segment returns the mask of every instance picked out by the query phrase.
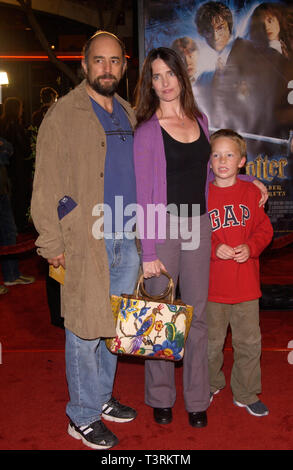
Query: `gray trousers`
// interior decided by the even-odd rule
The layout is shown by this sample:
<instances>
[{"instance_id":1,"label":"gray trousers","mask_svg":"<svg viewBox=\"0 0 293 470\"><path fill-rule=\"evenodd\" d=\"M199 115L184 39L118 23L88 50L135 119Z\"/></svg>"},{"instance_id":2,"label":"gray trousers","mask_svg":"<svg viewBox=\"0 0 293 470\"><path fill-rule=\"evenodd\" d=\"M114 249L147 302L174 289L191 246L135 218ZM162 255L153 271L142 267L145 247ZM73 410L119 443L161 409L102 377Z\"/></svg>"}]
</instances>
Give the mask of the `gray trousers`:
<instances>
[{"instance_id":1,"label":"gray trousers","mask_svg":"<svg viewBox=\"0 0 293 470\"><path fill-rule=\"evenodd\" d=\"M186 342L183 363L183 389L186 412L204 411L208 408L210 401L210 394L208 370L208 335L206 319L206 310L209 280L210 248L211 229L208 214L197 217L200 221L200 243L198 248L190 250L183 249L182 244L187 242L180 235L178 239L170 239L169 216L167 220L167 236L164 242L156 245L158 257L162 262L176 285L179 280L181 300L185 303L194 306L194 314L189 334ZM173 407L176 399L175 372L174 362L154 359L145 361L145 401L147 405L157 408ZM162 276L146 279L145 286L148 293L155 295L164 291L168 282L166 276Z\"/></svg>"}]
</instances>

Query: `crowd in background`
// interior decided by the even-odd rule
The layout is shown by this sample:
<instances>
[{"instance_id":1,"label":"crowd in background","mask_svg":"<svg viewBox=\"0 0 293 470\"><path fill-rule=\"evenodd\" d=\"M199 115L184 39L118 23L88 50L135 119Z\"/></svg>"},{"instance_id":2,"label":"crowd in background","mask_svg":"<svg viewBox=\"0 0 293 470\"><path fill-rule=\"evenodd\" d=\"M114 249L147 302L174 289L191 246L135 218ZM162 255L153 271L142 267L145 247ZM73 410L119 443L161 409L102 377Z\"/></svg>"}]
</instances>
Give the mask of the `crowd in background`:
<instances>
[{"instance_id":1,"label":"crowd in background","mask_svg":"<svg viewBox=\"0 0 293 470\"><path fill-rule=\"evenodd\" d=\"M16 245L18 235L26 232L31 228L30 217L30 203L32 192L32 185L34 165L35 142L38 129L47 110L58 99L58 94L52 87L43 87L40 93L40 108L33 113L30 127L23 123L23 101L18 97L7 97L4 101L0 118L0 248ZM10 254L8 249L0 258L3 282L0 286L0 294L8 293L8 286L19 284L29 284L34 282L34 277L21 274L19 270L19 264L16 255Z\"/></svg>"}]
</instances>

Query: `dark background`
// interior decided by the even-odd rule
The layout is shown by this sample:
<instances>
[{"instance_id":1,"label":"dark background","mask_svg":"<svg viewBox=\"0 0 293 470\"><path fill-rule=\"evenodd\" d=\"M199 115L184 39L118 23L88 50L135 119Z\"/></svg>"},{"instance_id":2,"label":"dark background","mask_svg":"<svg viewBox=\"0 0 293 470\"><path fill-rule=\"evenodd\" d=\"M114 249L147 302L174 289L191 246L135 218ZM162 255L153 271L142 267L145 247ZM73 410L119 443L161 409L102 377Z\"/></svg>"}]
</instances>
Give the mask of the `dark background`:
<instances>
[{"instance_id":1,"label":"dark background","mask_svg":"<svg viewBox=\"0 0 293 470\"><path fill-rule=\"evenodd\" d=\"M22 99L24 104L23 117L23 122L26 127L30 125L32 113L40 106L39 94L42 87L51 86L58 92L59 96L66 94L74 85L67 76L48 60L16 59L4 59L3 56L26 55L46 55L32 28L26 15L20 8L0 3L0 69L8 73L9 85L2 86L2 104L6 97L18 97ZM97 29L102 29L98 26L96 27L68 19L64 17L42 13L34 10L34 14L50 45L54 46L54 51L56 55L60 53L79 55L85 42ZM129 9L132 9L133 15L132 26L124 37L119 37L125 42L128 59L128 67L127 72L120 86L119 93L131 102L138 75L138 49L137 4L136 0L126 1L127 7L119 19L121 25L125 24L125 15L129 14ZM66 64L74 71L80 80L83 78L81 69L80 60L66 60Z\"/></svg>"}]
</instances>

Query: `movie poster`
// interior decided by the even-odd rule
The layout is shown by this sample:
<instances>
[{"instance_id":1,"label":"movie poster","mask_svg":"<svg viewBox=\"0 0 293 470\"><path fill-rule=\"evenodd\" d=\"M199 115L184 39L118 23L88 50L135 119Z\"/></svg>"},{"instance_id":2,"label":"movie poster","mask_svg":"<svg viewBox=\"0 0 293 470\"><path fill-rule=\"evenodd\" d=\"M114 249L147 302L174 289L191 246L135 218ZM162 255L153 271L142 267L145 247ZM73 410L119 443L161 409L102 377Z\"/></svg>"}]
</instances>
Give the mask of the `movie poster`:
<instances>
[{"instance_id":1,"label":"movie poster","mask_svg":"<svg viewBox=\"0 0 293 470\"><path fill-rule=\"evenodd\" d=\"M174 48L182 57L186 64L196 100L200 109L208 116L211 132L221 128L232 128L246 138L248 149L246 172L257 177L267 186L270 196L267 206L267 212L274 227L275 237L291 237L293 233L293 34L293 7L289 1L275 2L260 2L239 0L218 2L214 1L182 0L143 0L142 14L144 20L143 37L144 57L151 48L162 46Z\"/></svg>"}]
</instances>

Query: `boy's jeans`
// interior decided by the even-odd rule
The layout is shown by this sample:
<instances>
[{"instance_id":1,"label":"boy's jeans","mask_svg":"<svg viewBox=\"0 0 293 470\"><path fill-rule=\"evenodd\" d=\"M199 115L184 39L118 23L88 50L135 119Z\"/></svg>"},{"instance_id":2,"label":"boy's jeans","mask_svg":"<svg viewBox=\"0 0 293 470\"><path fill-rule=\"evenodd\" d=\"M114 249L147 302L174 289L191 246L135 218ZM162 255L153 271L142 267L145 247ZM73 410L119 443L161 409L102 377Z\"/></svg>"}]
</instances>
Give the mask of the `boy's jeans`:
<instances>
[{"instance_id":1,"label":"boy's jeans","mask_svg":"<svg viewBox=\"0 0 293 470\"><path fill-rule=\"evenodd\" d=\"M87 425L95 421L100 420L103 404L107 402L111 397L117 361L117 356L109 352L103 339L99 338L92 340L82 340L66 328L66 345L65 349L66 359L66 373L70 398L66 411L71 420L78 426ZM113 238L105 240L110 270L110 295L132 294L138 277L139 261L135 240L129 240L125 234L123 239L116 238L114 233Z\"/></svg>"}]
</instances>

